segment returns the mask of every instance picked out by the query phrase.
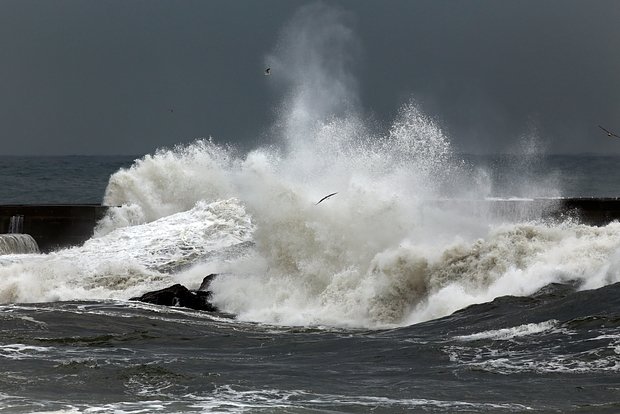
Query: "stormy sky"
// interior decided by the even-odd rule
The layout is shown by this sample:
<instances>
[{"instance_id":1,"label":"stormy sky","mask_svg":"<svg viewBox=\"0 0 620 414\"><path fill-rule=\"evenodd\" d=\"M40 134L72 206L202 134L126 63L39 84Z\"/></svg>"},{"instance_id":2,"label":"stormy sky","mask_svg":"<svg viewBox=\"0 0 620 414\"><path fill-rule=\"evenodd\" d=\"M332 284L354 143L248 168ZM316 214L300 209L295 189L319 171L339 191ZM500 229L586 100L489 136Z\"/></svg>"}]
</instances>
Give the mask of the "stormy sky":
<instances>
[{"instance_id":1,"label":"stormy sky","mask_svg":"<svg viewBox=\"0 0 620 414\"><path fill-rule=\"evenodd\" d=\"M312 20L312 13L303 14L314 2L287 0L206 1L118 0L0 0L0 155L144 154L211 135L217 142L234 144L248 150L264 143L285 102L292 76L302 76L307 63L286 59L304 51L306 40L322 37L325 26ZM602 125L620 134L620 1L614 0L468 0L388 0L382 1L344 0L324 2L321 7L331 9L348 39L341 45L324 44L344 56L344 62L328 62L329 70L344 70L355 94L349 97L358 112L377 125L389 125L403 103L413 100L442 127L458 151L478 153L516 152L524 136L533 136L546 153L620 153L620 141L607 138L597 126ZM274 63L273 75L263 77L263 68ZM282 44L289 49L282 58Z\"/></svg>"}]
</instances>

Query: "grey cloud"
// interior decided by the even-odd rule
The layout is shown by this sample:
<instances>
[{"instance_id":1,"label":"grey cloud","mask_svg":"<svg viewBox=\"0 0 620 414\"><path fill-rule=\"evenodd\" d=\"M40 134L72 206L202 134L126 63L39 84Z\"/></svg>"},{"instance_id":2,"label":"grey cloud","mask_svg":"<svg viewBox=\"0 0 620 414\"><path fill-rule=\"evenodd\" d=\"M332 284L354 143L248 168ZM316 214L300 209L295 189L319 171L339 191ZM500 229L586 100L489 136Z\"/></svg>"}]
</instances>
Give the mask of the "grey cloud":
<instances>
[{"instance_id":1,"label":"grey cloud","mask_svg":"<svg viewBox=\"0 0 620 414\"><path fill-rule=\"evenodd\" d=\"M266 56L272 55L283 30L295 30L294 14L310 2L277 0L251 1L60 1L6 0L0 3L0 116L1 154L140 154L209 135L248 148L260 144L287 92L272 85L276 80L261 76ZM620 3L616 1L533 0L517 1L347 1L328 2L347 17L341 19L354 36L350 44L360 48L349 65L362 113L389 124L400 105L413 97L449 134L456 147L467 152L492 152L510 149L533 121L548 152L619 152L620 144L599 135L598 123L620 130L620 24ZM309 23L304 29L311 34L313 26Z\"/></svg>"}]
</instances>

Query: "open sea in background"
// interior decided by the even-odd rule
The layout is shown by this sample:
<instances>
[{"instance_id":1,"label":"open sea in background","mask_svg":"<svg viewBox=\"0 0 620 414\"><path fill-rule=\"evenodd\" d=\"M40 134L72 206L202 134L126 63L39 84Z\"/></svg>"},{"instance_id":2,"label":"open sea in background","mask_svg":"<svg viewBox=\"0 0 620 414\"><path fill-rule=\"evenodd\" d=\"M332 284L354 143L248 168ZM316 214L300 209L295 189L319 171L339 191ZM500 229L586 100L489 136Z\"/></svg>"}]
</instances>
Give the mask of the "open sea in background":
<instances>
[{"instance_id":1,"label":"open sea in background","mask_svg":"<svg viewBox=\"0 0 620 414\"><path fill-rule=\"evenodd\" d=\"M483 412L620 413L620 223L597 228L573 222L496 222L443 211L418 217L416 199L457 194L455 198L620 197L620 157L595 155L495 156L455 155L448 161L440 154L426 151L424 160L382 154L385 164L367 151L337 153L322 164L300 152L281 159L260 151L240 159L212 144L199 141L187 147L146 156L0 157L0 204L107 204L116 206L85 245L45 255L0 255L0 413L188 413L192 412L313 413ZM208 273L219 273L212 287L219 314L130 302L128 298L178 282L195 289ZM419 189L440 176L446 162L461 181L444 180L420 196ZM314 202L332 190L340 193L317 206ZM428 158L442 160L429 166Z\"/></svg>"},{"instance_id":2,"label":"open sea in background","mask_svg":"<svg viewBox=\"0 0 620 414\"><path fill-rule=\"evenodd\" d=\"M101 204L110 175L117 171L122 167L129 167L138 156L0 156L0 204Z\"/></svg>"},{"instance_id":3,"label":"open sea in background","mask_svg":"<svg viewBox=\"0 0 620 414\"><path fill-rule=\"evenodd\" d=\"M122 155L114 156L0 156L0 204L101 204L105 190L110 176L121 168L127 168L143 156ZM555 186L552 192L564 197L620 197L620 156L587 154L573 155L536 155L527 157L516 155L483 155L459 154L459 158L470 164L484 169L489 175L493 184L493 189L490 195L498 197L541 196L549 196L540 191L532 193L531 188L523 184L525 175L531 182L546 184Z\"/></svg>"}]
</instances>

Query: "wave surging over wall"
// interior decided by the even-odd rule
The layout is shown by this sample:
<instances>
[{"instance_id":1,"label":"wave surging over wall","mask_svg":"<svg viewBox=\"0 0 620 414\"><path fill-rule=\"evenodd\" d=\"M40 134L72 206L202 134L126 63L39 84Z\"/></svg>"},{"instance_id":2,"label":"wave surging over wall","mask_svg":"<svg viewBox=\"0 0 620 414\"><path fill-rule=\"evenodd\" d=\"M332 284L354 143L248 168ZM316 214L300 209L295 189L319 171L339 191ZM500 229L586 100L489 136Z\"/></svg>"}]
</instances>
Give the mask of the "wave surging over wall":
<instances>
[{"instance_id":1,"label":"wave surging over wall","mask_svg":"<svg viewBox=\"0 0 620 414\"><path fill-rule=\"evenodd\" d=\"M35 240L29 234L0 234L0 255L14 254L18 254L39 253L39 248Z\"/></svg>"}]
</instances>

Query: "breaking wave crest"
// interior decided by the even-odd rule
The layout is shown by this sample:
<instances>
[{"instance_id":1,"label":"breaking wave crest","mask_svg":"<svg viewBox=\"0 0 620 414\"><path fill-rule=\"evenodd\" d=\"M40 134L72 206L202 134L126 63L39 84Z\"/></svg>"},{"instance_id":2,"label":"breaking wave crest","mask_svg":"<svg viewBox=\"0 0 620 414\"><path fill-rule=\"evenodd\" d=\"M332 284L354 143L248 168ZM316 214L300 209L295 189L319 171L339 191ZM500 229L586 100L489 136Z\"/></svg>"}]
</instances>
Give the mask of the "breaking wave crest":
<instances>
[{"instance_id":1,"label":"breaking wave crest","mask_svg":"<svg viewBox=\"0 0 620 414\"><path fill-rule=\"evenodd\" d=\"M303 144L278 150L258 149L240 158L207 140L149 157L149 167L140 162L123 174L138 180L160 175L147 173L161 158L160 169L183 170L187 156L189 168L195 168L194 159L202 159L206 169L202 196L188 187L187 195L177 192L176 202L180 211L198 197L208 204L227 196L237 200L251 219L252 252L239 258L196 265L184 278L215 272L228 274L213 281L214 301L221 309L236 314L240 319L280 324L381 327L409 324L444 316L468 305L488 301L503 295L529 295L551 282L580 281L583 288L594 288L618 281L620 226L617 222L601 228L574 223L526 222L475 214L457 206L463 198L485 198L488 190L485 180L475 180L479 173L458 160L438 125L413 102L405 104L386 134L371 135L356 117L319 122ZM129 210L143 207L133 195L124 200L111 185L106 197L124 202ZM324 195L334 192L338 194L316 205ZM451 200L434 206L436 199ZM218 177L213 183L205 178Z\"/></svg>"}]
</instances>

